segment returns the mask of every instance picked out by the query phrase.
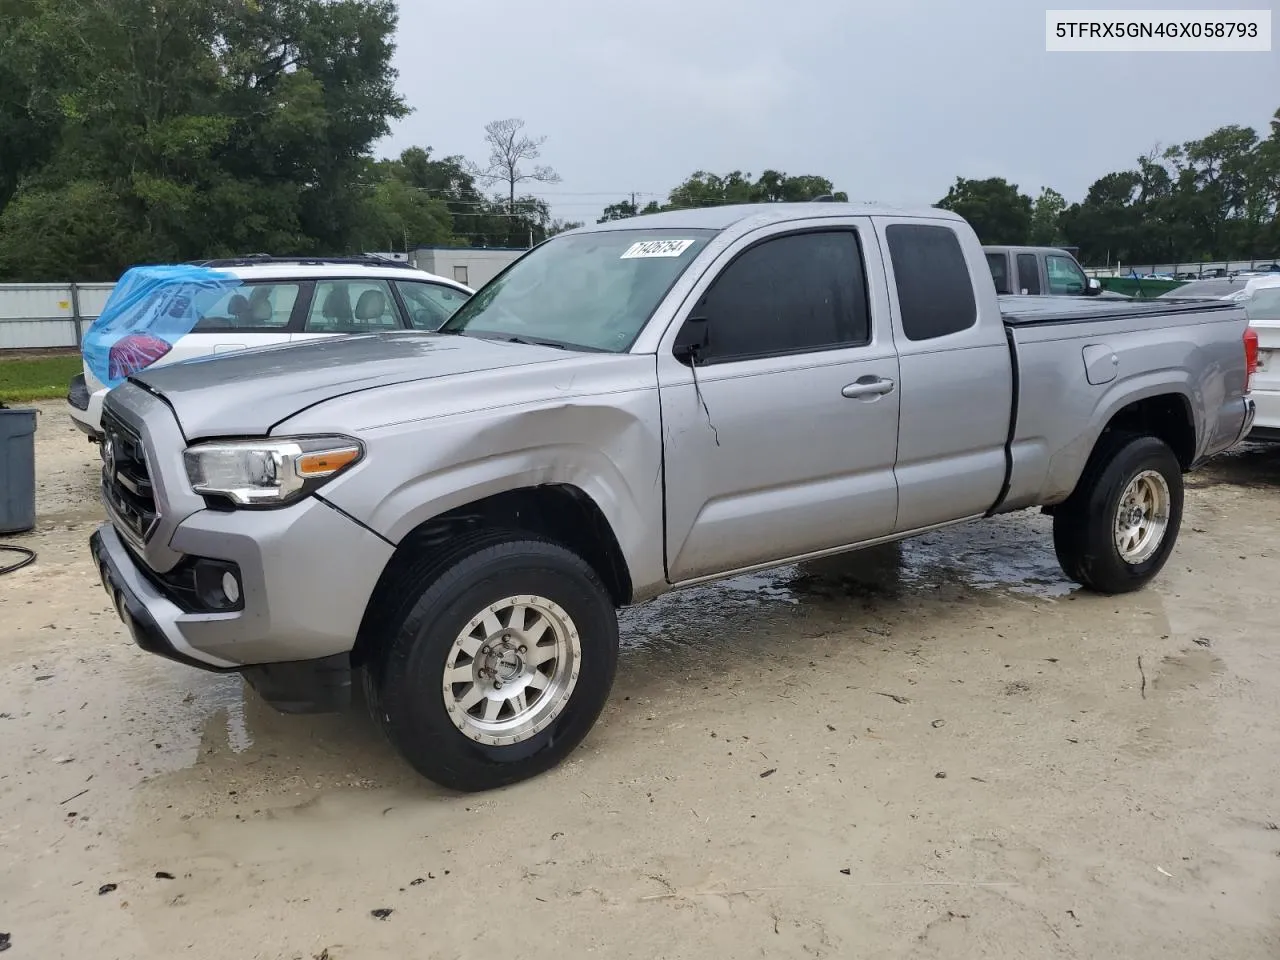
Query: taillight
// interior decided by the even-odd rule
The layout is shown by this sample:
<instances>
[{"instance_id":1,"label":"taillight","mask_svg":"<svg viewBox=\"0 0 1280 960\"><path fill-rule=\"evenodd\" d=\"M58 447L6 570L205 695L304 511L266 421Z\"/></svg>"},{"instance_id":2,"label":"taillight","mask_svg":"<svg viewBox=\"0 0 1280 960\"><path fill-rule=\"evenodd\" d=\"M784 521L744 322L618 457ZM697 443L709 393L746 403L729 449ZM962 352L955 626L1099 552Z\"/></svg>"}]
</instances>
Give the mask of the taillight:
<instances>
[{"instance_id":1,"label":"taillight","mask_svg":"<svg viewBox=\"0 0 1280 960\"><path fill-rule=\"evenodd\" d=\"M1249 327L1243 334L1246 368L1246 382L1245 393L1250 392L1252 380L1257 370L1259 350L1259 339L1256 331Z\"/></svg>"},{"instance_id":2,"label":"taillight","mask_svg":"<svg viewBox=\"0 0 1280 960\"><path fill-rule=\"evenodd\" d=\"M109 350L109 376L112 381L122 379L154 363L170 351L171 345L165 341L145 334L133 334L124 337L115 343Z\"/></svg>"}]
</instances>

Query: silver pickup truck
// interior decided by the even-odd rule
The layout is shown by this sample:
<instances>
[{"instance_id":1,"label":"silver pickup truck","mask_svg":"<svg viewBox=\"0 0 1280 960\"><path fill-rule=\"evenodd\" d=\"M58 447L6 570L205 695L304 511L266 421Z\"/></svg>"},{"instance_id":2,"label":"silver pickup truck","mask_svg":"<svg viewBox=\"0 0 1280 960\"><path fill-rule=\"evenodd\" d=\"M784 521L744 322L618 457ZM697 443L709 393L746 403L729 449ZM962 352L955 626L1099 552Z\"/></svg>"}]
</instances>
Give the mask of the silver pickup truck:
<instances>
[{"instance_id":1,"label":"silver pickup truck","mask_svg":"<svg viewBox=\"0 0 1280 960\"><path fill-rule=\"evenodd\" d=\"M945 212L831 203L697 209L606 223L557 236L520 258L434 333L372 334L263 349L143 371L105 400L102 492L111 520L92 535L91 549L116 608L142 648L208 670L237 671L282 711L339 706L361 676L371 708L395 746L421 774L453 789L481 790L527 778L558 763L585 737L607 700L618 656L617 609L682 586L892 540L999 513L1041 506L1053 515L1054 543L1066 575L1093 590L1118 594L1146 585L1166 563L1180 529L1184 471L1236 443L1251 426L1251 343L1243 310L1229 303L1154 303L997 296L980 243L964 220Z\"/></svg>"}]
</instances>

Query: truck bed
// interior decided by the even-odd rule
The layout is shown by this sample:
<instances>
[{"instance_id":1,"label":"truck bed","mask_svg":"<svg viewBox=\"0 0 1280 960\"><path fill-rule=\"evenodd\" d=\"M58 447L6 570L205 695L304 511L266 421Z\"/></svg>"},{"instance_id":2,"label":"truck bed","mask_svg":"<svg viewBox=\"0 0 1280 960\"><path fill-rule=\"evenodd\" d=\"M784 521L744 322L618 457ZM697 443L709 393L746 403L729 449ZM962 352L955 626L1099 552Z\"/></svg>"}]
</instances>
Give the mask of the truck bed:
<instances>
[{"instance_id":1,"label":"truck bed","mask_svg":"<svg viewBox=\"0 0 1280 960\"><path fill-rule=\"evenodd\" d=\"M1053 323L1090 322L1144 318L1159 315L1178 315L1232 310L1239 305L1232 302L1215 300L1100 300L1094 297L1057 297L1002 295L998 299L1004 324L1015 327Z\"/></svg>"},{"instance_id":2,"label":"truck bed","mask_svg":"<svg viewBox=\"0 0 1280 960\"><path fill-rule=\"evenodd\" d=\"M1186 465L1234 444L1245 418L1244 393L1246 377L1243 336L1248 324L1242 304L1229 301L1103 301L1092 298L1002 296L998 299L1013 362L1015 396L1009 442L1008 489L1000 510L1061 503L1074 488L1100 432L1122 408L1134 402L1161 397L1168 402L1151 415L1176 423L1187 411L1193 418L1191 439L1182 454Z\"/></svg>"}]
</instances>

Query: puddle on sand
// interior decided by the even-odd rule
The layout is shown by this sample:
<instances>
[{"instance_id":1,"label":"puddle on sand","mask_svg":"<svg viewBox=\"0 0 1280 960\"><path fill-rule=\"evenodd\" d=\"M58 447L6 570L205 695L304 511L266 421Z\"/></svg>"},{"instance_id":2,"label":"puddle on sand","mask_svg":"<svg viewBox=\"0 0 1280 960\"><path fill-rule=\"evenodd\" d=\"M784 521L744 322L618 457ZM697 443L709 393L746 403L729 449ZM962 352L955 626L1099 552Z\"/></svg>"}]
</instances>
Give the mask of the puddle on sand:
<instances>
[{"instance_id":1,"label":"puddle on sand","mask_svg":"<svg viewBox=\"0 0 1280 960\"><path fill-rule=\"evenodd\" d=\"M945 604L958 591L979 591L1052 601L1077 589L1062 574L1053 551L1051 519L1037 513L1025 512L946 529L904 541L677 591L627 611L621 617L623 648L648 648L665 645L686 646L726 636L771 630L775 624L801 615L822 618L821 605L849 601L899 603L906 598ZM834 620L838 618L835 610L826 611Z\"/></svg>"},{"instance_id":2,"label":"puddle on sand","mask_svg":"<svg viewBox=\"0 0 1280 960\"><path fill-rule=\"evenodd\" d=\"M910 604L943 607L974 594L1013 599L1024 597L1048 602L1075 589L1061 574L1054 556L1049 518L1027 513L944 530L907 541L744 576L669 594L621 614L623 648L634 650L685 649L793 631L802 617L807 631L847 625L850 617L873 620ZM130 735L155 741L146 766L152 772L175 772L215 758L243 754L282 775L308 768L332 770L343 756L364 755L369 761L345 772L378 780L388 776L388 750L359 702L341 714L283 716L267 705L237 676L202 675L176 664L152 671L129 695Z\"/></svg>"}]
</instances>

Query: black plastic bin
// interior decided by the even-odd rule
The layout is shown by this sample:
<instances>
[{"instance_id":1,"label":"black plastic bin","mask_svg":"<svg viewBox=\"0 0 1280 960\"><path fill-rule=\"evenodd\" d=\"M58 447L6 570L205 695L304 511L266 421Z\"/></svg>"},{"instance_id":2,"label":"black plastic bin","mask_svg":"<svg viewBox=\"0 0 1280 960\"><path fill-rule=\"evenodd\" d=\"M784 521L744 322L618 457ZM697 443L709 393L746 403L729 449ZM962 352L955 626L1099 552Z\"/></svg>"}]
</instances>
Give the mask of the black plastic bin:
<instances>
[{"instance_id":1,"label":"black plastic bin","mask_svg":"<svg viewBox=\"0 0 1280 960\"><path fill-rule=\"evenodd\" d=\"M36 480L34 456L34 437L36 430L37 411L33 409L14 409L0 406L0 534L25 532L33 529L36 521L35 498Z\"/></svg>"}]
</instances>

